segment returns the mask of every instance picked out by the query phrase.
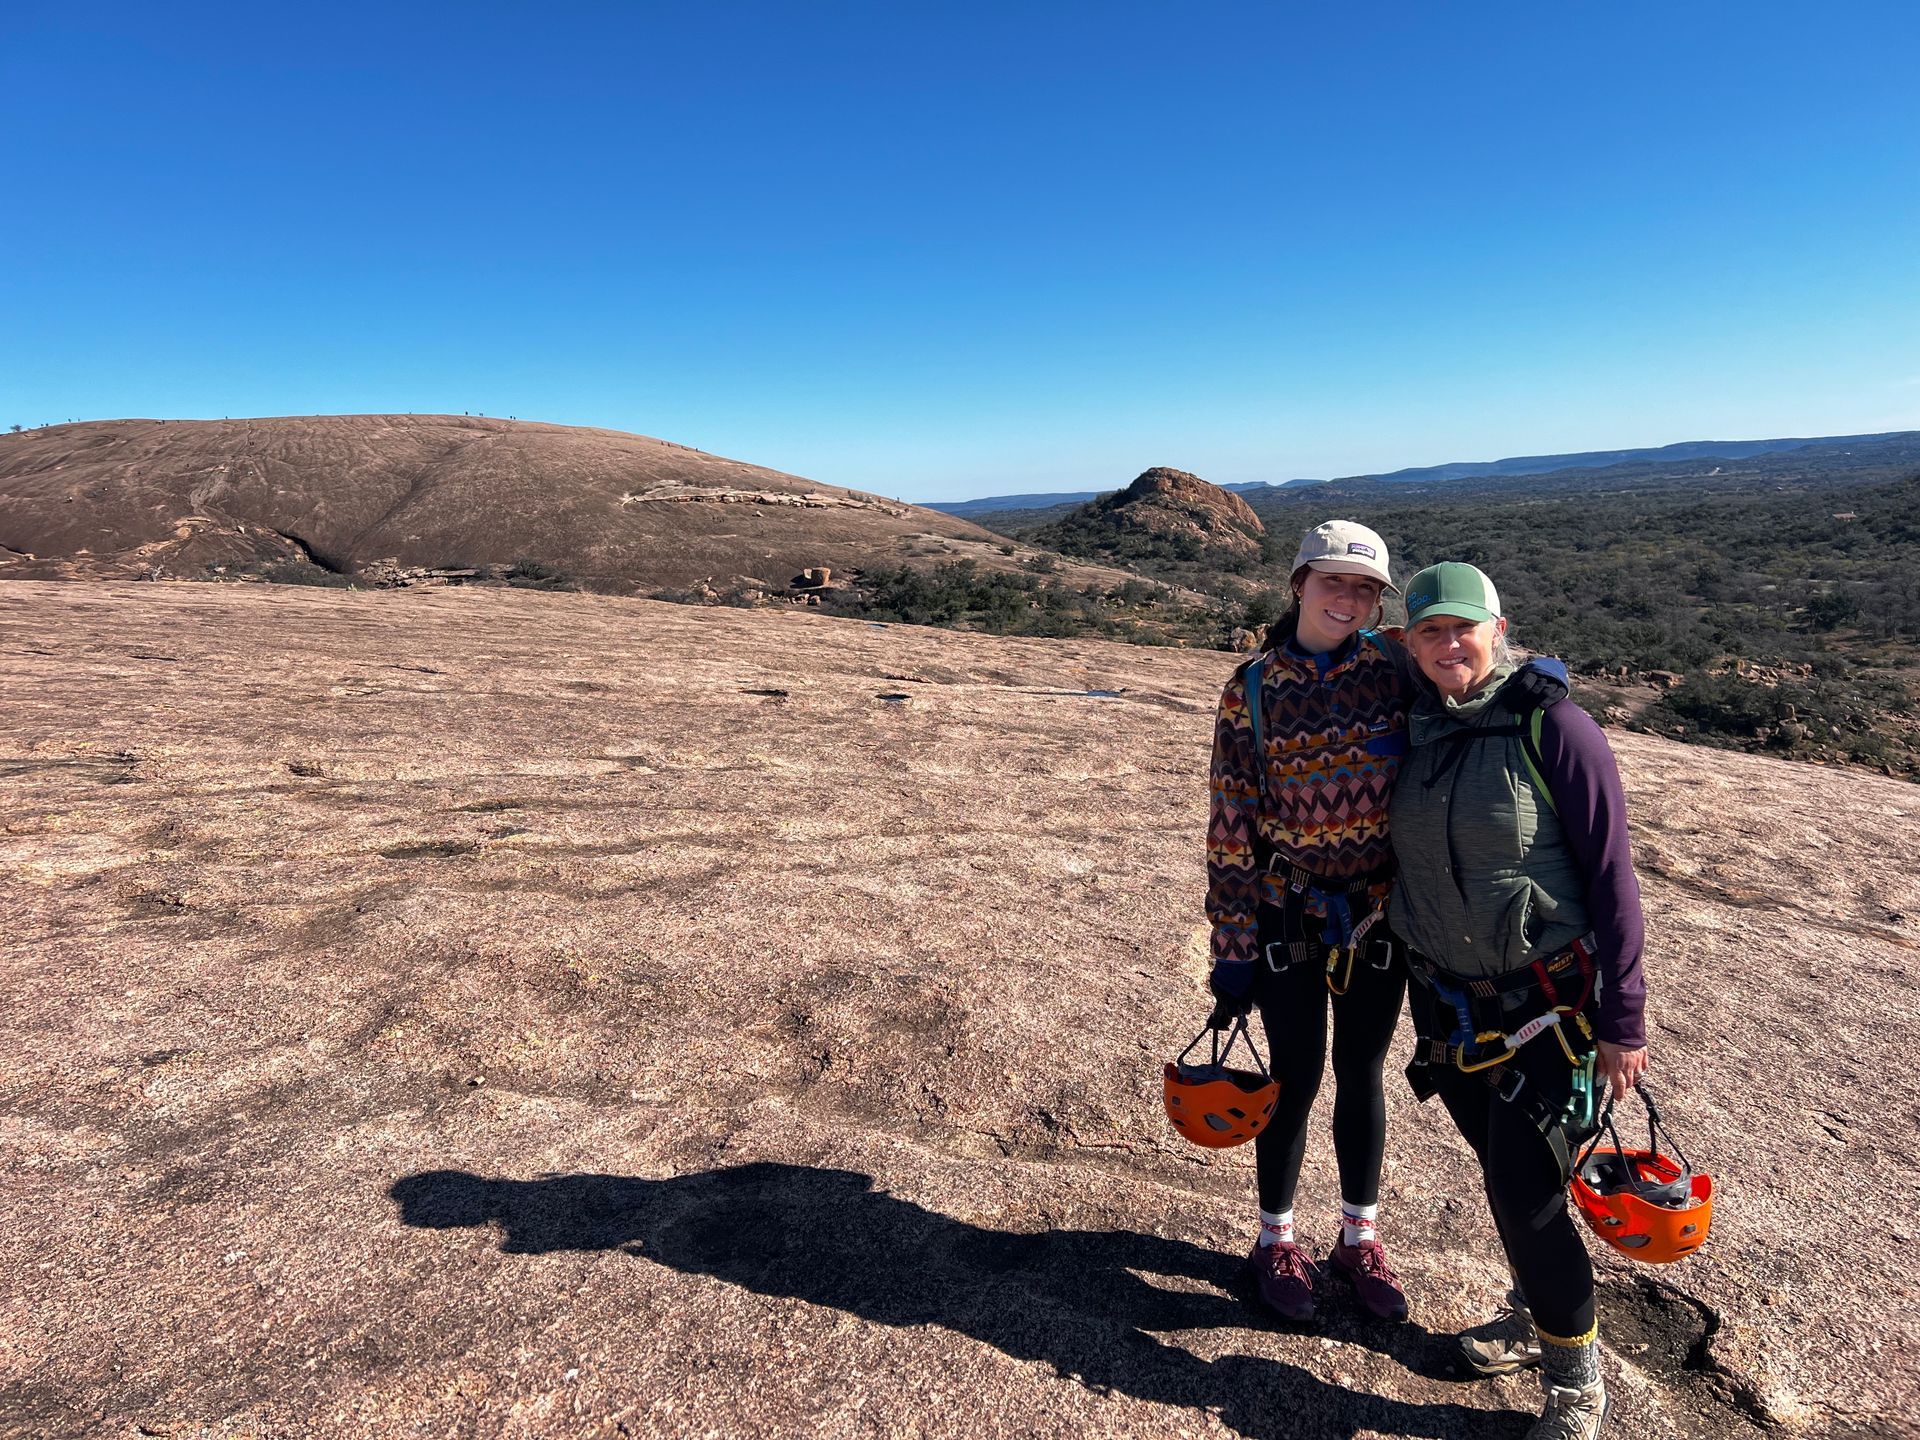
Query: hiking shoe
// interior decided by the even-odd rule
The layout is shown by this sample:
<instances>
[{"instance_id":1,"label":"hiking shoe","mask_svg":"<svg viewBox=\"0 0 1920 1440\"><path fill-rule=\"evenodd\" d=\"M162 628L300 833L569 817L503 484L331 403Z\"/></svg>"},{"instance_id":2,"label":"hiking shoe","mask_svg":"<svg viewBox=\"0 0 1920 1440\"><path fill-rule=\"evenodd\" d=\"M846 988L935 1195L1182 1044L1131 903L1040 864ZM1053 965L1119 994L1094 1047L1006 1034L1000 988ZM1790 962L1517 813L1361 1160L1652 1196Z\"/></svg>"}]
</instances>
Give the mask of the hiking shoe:
<instances>
[{"instance_id":1,"label":"hiking shoe","mask_svg":"<svg viewBox=\"0 0 1920 1440\"><path fill-rule=\"evenodd\" d=\"M1305 1323L1314 1320L1316 1312L1313 1284L1313 1265L1301 1248L1293 1242L1280 1242L1266 1246L1256 1245L1246 1261L1253 1274L1258 1297L1262 1304L1285 1320L1295 1323Z\"/></svg>"},{"instance_id":2,"label":"hiking shoe","mask_svg":"<svg viewBox=\"0 0 1920 1440\"><path fill-rule=\"evenodd\" d=\"M1516 1289L1508 1292L1505 1303L1493 1319L1465 1330L1455 1337L1456 1354L1461 1363L1476 1374L1489 1377L1503 1375L1542 1364L1542 1348L1530 1311Z\"/></svg>"},{"instance_id":3,"label":"hiking shoe","mask_svg":"<svg viewBox=\"0 0 1920 1440\"><path fill-rule=\"evenodd\" d=\"M1603 1384L1597 1382L1583 1387L1565 1387L1546 1384L1546 1406L1541 1416L1526 1433L1525 1440L1597 1440L1608 1410L1608 1403Z\"/></svg>"},{"instance_id":4,"label":"hiking shoe","mask_svg":"<svg viewBox=\"0 0 1920 1440\"><path fill-rule=\"evenodd\" d=\"M1408 1306L1401 1284L1385 1258L1383 1246L1377 1241L1363 1241L1353 1245L1337 1242L1330 1253L1329 1264L1347 1279L1363 1307L1376 1317L1385 1320L1405 1320L1408 1314Z\"/></svg>"}]
</instances>

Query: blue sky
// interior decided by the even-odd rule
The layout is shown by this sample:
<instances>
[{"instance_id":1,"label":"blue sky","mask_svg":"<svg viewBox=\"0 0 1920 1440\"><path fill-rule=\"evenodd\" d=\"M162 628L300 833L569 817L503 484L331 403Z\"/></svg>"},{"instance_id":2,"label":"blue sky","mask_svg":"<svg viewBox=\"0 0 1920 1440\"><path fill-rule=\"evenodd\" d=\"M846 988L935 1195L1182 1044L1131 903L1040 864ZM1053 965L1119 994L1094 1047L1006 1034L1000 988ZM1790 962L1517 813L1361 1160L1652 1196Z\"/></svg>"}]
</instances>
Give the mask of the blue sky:
<instances>
[{"instance_id":1,"label":"blue sky","mask_svg":"<svg viewBox=\"0 0 1920 1440\"><path fill-rule=\"evenodd\" d=\"M139 5L67 3L12 6L0 64L0 424L117 417L466 410L635 430L829 481L916 499L1120 485L1149 464L1174 464L1219 482L1324 476L1542 451L1920 427L1920 8L1910 4L1213 4L886 3Z\"/></svg>"}]
</instances>

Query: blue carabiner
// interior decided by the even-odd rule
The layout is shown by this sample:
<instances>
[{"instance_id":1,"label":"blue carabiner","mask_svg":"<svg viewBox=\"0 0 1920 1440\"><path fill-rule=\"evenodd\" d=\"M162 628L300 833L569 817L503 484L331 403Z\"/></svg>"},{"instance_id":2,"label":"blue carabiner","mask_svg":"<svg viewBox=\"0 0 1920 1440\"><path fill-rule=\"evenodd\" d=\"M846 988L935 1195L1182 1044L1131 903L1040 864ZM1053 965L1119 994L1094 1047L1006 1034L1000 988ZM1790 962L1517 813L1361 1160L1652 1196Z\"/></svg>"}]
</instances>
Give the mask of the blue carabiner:
<instances>
[{"instance_id":1,"label":"blue carabiner","mask_svg":"<svg viewBox=\"0 0 1920 1440\"><path fill-rule=\"evenodd\" d=\"M1327 923L1322 933L1321 939L1330 946L1344 947L1352 943L1353 923L1350 905L1344 892L1315 891L1316 895L1325 905Z\"/></svg>"},{"instance_id":2,"label":"blue carabiner","mask_svg":"<svg viewBox=\"0 0 1920 1440\"><path fill-rule=\"evenodd\" d=\"M1474 1040L1476 1032L1473 1026L1469 1001L1465 990L1448 986L1433 975L1432 982L1435 991L1453 1007L1457 1020L1456 1027L1448 1042L1452 1046L1466 1046Z\"/></svg>"}]
</instances>

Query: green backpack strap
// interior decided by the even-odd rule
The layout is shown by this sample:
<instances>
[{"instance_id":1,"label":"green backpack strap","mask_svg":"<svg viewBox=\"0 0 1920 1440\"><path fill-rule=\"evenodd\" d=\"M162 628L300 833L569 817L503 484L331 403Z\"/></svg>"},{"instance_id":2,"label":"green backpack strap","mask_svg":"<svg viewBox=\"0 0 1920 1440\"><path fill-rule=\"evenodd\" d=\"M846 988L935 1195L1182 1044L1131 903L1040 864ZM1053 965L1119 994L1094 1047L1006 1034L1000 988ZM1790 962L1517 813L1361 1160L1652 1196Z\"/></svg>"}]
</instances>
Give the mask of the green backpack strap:
<instances>
[{"instance_id":1,"label":"green backpack strap","mask_svg":"<svg viewBox=\"0 0 1920 1440\"><path fill-rule=\"evenodd\" d=\"M1557 808L1544 775L1545 765L1542 748L1542 734L1546 706L1538 706L1531 711L1520 735L1525 762L1533 785L1538 795L1557 816Z\"/></svg>"}]
</instances>

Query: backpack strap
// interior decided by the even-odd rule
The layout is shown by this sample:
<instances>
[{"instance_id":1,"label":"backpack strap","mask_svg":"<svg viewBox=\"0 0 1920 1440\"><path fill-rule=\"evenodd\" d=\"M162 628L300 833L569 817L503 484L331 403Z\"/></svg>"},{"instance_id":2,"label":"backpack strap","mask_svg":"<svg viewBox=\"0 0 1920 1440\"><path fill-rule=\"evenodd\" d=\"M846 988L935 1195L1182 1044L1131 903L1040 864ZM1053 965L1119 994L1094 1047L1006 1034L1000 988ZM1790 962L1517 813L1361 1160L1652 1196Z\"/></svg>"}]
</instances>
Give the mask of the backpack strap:
<instances>
[{"instance_id":1,"label":"backpack strap","mask_svg":"<svg viewBox=\"0 0 1920 1440\"><path fill-rule=\"evenodd\" d=\"M1544 718L1547 706L1539 705L1532 710L1519 736L1529 776L1539 796L1557 816L1558 811L1545 777L1545 764L1541 747Z\"/></svg>"},{"instance_id":2,"label":"backpack strap","mask_svg":"<svg viewBox=\"0 0 1920 1440\"><path fill-rule=\"evenodd\" d=\"M1259 787L1263 795L1266 787L1266 761L1264 745L1264 730L1261 697L1261 689L1264 660L1263 655L1257 655L1243 667L1244 683L1254 744Z\"/></svg>"},{"instance_id":3,"label":"backpack strap","mask_svg":"<svg viewBox=\"0 0 1920 1440\"><path fill-rule=\"evenodd\" d=\"M1462 761L1467 745L1484 739L1517 737L1521 744L1523 759L1530 781L1538 796L1557 817L1558 811L1546 779L1542 745L1545 705L1536 705L1516 725L1480 726L1458 732L1439 742L1450 747L1448 753L1424 784L1431 790Z\"/></svg>"}]
</instances>

